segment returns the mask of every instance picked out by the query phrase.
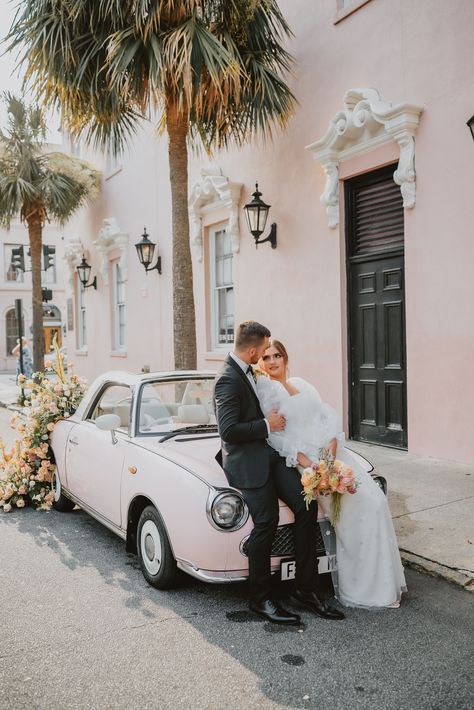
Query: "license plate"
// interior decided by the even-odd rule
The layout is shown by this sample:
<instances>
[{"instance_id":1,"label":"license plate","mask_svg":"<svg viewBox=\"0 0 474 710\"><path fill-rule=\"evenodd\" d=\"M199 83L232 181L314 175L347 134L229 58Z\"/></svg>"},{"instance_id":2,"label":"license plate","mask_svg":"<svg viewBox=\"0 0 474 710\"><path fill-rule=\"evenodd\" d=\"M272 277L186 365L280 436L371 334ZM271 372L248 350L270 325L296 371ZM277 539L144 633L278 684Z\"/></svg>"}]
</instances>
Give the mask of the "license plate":
<instances>
[{"instance_id":1,"label":"license plate","mask_svg":"<svg viewBox=\"0 0 474 710\"><path fill-rule=\"evenodd\" d=\"M321 575L322 574L337 570L336 555L318 557L318 563L319 561L318 570ZM285 560L281 562L281 580L286 581L294 579L296 571L296 560Z\"/></svg>"}]
</instances>

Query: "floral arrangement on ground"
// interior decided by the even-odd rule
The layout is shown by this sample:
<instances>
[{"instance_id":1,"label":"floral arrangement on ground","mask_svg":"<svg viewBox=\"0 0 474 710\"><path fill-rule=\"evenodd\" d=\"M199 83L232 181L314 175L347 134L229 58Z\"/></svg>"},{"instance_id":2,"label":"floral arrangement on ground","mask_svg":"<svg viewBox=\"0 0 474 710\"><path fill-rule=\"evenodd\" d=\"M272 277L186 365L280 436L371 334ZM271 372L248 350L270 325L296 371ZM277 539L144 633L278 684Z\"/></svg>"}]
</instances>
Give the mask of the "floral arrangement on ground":
<instances>
[{"instance_id":1,"label":"floral arrangement on ground","mask_svg":"<svg viewBox=\"0 0 474 710\"><path fill-rule=\"evenodd\" d=\"M18 382L24 387L26 398L23 412L14 414L10 425L16 429L19 435L10 451L6 450L4 442L0 440L0 508L9 513L14 507L23 508L28 505L38 509L47 510L51 508L55 497L53 483L56 467L50 443L50 437L58 420L69 418L78 406L87 388L86 380L76 375L71 364L64 368L62 355L54 342L55 356L54 367L52 362L45 362L45 373L35 373L30 381L20 374Z\"/></svg>"}]
</instances>

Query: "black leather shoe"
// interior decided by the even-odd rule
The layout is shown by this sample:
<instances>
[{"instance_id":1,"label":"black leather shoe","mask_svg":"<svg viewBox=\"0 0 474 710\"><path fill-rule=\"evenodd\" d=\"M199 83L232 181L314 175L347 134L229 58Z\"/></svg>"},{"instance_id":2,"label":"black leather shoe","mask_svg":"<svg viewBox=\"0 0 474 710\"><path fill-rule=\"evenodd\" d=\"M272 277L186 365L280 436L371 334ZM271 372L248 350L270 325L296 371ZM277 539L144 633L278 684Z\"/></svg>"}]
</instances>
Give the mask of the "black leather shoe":
<instances>
[{"instance_id":1,"label":"black leather shoe","mask_svg":"<svg viewBox=\"0 0 474 710\"><path fill-rule=\"evenodd\" d=\"M268 598L261 601L250 601L249 608L258 615L273 623L292 625L299 625L301 621L299 615L287 611L270 599Z\"/></svg>"},{"instance_id":2,"label":"black leather shoe","mask_svg":"<svg viewBox=\"0 0 474 710\"><path fill-rule=\"evenodd\" d=\"M290 600L297 605L302 606L323 618L334 620L341 620L345 618L344 613L338 609L328 600L323 600L319 599L315 592L302 592L296 589L291 596Z\"/></svg>"}]
</instances>

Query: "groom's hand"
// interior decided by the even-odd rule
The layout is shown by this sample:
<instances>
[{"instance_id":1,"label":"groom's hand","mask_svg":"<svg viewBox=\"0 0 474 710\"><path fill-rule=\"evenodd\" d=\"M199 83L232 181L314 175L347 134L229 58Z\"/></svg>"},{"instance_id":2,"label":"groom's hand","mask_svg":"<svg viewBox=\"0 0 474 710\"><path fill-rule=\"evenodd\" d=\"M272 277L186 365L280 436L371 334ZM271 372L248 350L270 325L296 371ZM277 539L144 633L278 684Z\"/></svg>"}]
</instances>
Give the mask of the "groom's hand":
<instances>
[{"instance_id":1,"label":"groom's hand","mask_svg":"<svg viewBox=\"0 0 474 710\"><path fill-rule=\"evenodd\" d=\"M270 432L279 432L284 430L286 425L286 421L284 416L275 411L268 414L266 418L270 427Z\"/></svg>"}]
</instances>

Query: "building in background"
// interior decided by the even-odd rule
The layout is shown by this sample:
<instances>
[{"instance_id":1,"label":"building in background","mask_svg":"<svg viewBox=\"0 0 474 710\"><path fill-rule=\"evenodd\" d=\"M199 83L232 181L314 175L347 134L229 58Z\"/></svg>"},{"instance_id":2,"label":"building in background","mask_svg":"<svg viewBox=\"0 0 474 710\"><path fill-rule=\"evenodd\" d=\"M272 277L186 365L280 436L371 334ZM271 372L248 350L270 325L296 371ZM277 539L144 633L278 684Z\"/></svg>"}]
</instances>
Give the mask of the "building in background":
<instances>
[{"instance_id":1,"label":"building in background","mask_svg":"<svg viewBox=\"0 0 474 710\"><path fill-rule=\"evenodd\" d=\"M419 0L415 3L404 0L323 0L305 5L282 0L279 4L296 36L288 49L297 57L298 75L292 84L300 105L287 133L275 136L275 143L215 154L210 165L201 155L192 157L189 173L189 206L194 277L199 367L217 369L232 346L235 324L249 318L264 322L289 348L291 373L309 379L340 414L347 437L403 448L415 453L466 461L474 460L472 396L474 392L474 341L472 265L474 261L474 143L465 122L474 112L472 57L473 3L468 0ZM64 241L70 287L67 336L68 354L88 379L105 369L169 369L173 367L171 217L166 139L158 139L151 124L139 134L127 154L105 164L103 193L93 208L80 213L67 228L75 237ZM277 223L277 249L265 244L256 249L242 211L257 182L271 209L268 223ZM133 248L146 227L162 258L162 272L145 273ZM85 253L98 289L80 287L76 268Z\"/></svg>"}]
</instances>

